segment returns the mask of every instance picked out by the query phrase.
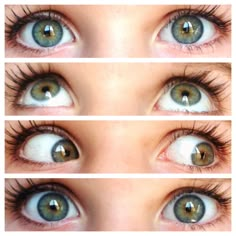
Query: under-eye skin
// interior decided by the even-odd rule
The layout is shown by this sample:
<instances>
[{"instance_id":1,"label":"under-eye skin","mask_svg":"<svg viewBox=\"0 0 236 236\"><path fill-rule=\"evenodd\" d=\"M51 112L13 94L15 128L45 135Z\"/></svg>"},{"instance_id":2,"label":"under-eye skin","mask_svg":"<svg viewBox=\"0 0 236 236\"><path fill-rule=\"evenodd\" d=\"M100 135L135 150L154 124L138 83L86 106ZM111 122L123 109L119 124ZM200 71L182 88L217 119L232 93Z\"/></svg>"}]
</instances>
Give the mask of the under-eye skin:
<instances>
[{"instance_id":1,"label":"under-eye skin","mask_svg":"<svg viewBox=\"0 0 236 236\"><path fill-rule=\"evenodd\" d=\"M223 14L218 12L221 7L220 5L201 5L203 6L190 7L186 9L180 9L169 14L169 21L160 31L156 40L174 46L179 46L182 52L192 53L196 53L203 52L204 54L204 49L208 48L212 48L216 43L220 43L224 38L228 36L231 30L231 20Z\"/></svg>"},{"instance_id":2,"label":"under-eye skin","mask_svg":"<svg viewBox=\"0 0 236 236\"><path fill-rule=\"evenodd\" d=\"M76 39L74 27L69 22L64 15L59 12L52 10L51 8L47 10L41 10L40 7L38 12L32 12L28 6L22 6L22 12L25 16L20 16L12 9L10 9L11 14L7 18L5 33L7 42L13 47L20 47L28 51L32 51L36 55L40 53L49 54L50 52L59 51L61 47L65 46L74 42Z\"/></svg>"},{"instance_id":3,"label":"under-eye skin","mask_svg":"<svg viewBox=\"0 0 236 236\"><path fill-rule=\"evenodd\" d=\"M210 74L213 72L208 71L190 74L186 74L186 67L183 76L174 76L170 78L166 81L165 86L161 91L154 106L154 111L166 111L176 113L181 112L191 114L191 113L213 115L220 115L225 112L226 109L222 106L222 104L227 96L225 92L229 85L228 81L224 82L217 82L219 78L215 77L211 78Z\"/></svg>"},{"instance_id":4,"label":"under-eye skin","mask_svg":"<svg viewBox=\"0 0 236 236\"><path fill-rule=\"evenodd\" d=\"M10 155L14 159L29 164L45 164L49 164L53 165L54 164L67 162L71 161L75 161L79 159L81 154L79 149L69 134L61 128L52 124L38 125L32 121L30 123L30 127L26 128L19 122L19 131L12 127L6 132L10 140L6 140L8 146L8 150Z\"/></svg>"},{"instance_id":5,"label":"under-eye skin","mask_svg":"<svg viewBox=\"0 0 236 236\"><path fill-rule=\"evenodd\" d=\"M170 162L169 167L171 164L183 169L187 168L191 173L195 171L198 172L207 172L212 171L214 172L221 171L222 166L228 166L230 162L230 150L231 146L230 137L228 137L224 134L217 132L217 126L212 126L208 124L201 127L194 127L191 129L187 129L183 128L178 130L175 130L168 134L167 135L167 143L158 155L157 161L166 162Z\"/></svg>"},{"instance_id":6,"label":"under-eye skin","mask_svg":"<svg viewBox=\"0 0 236 236\"><path fill-rule=\"evenodd\" d=\"M34 108L47 107L72 107L74 104L72 93L64 79L61 75L57 73L52 71L49 66L47 69L41 68L37 70L31 65L27 63L27 71L23 71L18 65L16 70L11 69L6 71L6 75L9 79L9 83L6 83L6 87L10 90L6 93L6 97L13 107L17 108L18 107Z\"/></svg>"},{"instance_id":7,"label":"under-eye skin","mask_svg":"<svg viewBox=\"0 0 236 236\"><path fill-rule=\"evenodd\" d=\"M79 208L79 204L74 196L72 192L63 185L56 183L35 184L32 180L28 179L25 184L21 183L16 180L17 187L8 186L6 201L6 208L11 210L12 213L16 219L20 220L25 224L40 230L47 230L56 227L60 226L60 223L69 224L70 220L74 220L75 218L79 221L81 216L81 212Z\"/></svg>"},{"instance_id":8,"label":"under-eye skin","mask_svg":"<svg viewBox=\"0 0 236 236\"><path fill-rule=\"evenodd\" d=\"M231 201L229 197L226 197L225 192L221 190L221 185L216 184L203 185L199 187L188 187L177 190L175 190L172 194L171 200L166 204L161 214L161 219L171 225L176 224L178 230L207 230L207 227L211 227L219 221L226 216L227 212L230 211L230 203Z\"/></svg>"}]
</instances>

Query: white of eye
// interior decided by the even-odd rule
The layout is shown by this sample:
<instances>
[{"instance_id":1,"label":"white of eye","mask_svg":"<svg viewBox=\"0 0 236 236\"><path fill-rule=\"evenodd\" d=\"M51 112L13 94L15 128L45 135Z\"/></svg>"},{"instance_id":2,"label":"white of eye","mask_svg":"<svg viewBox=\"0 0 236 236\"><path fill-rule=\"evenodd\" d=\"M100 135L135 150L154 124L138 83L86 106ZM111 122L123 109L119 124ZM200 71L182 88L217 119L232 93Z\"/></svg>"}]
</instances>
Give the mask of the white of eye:
<instances>
[{"instance_id":1,"label":"white of eye","mask_svg":"<svg viewBox=\"0 0 236 236\"><path fill-rule=\"evenodd\" d=\"M17 42L29 48L38 49L46 49L38 44L34 39L32 35L32 32L34 25L38 22L36 21L28 23L22 28L22 29L19 34L16 40L17 40ZM73 42L74 38L74 37L70 30L62 24L61 23L62 31L62 37L58 44L52 47L57 47L70 42Z\"/></svg>"},{"instance_id":2,"label":"white of eye","mask_svg":"<svg viewBox=\"0 0 236 236\"><path fill-rule=\"evenodd\" d=\"M34 194L27 200L22 209L22 214L27 218L35 222L44 223L48 222L40 216L39 212L37 211L37 207L38 203L43 196L49 193L55 193L52 191L47 191L43 192ZM68 212L65 218L66 219L78 216L79 214L79 213L76 207L72 201L65 195L63 195L67 202L69 207L68 208Z\"/></svg>"},{"instance_id":3,"label":"white of eye","mask_svg":"<svg viewBox=\"0 0 236 236\"><path fill-rule=\"evenodd\" d=\"M195 104L187 106L183 105L180 104L174 101L171 96L171 91L174 87L173 85L171 88L160 97L157 103L157 106L159 110L169 111L184 112L208 112L215 111L216 109L209 97L200 89L197 87L196 87L199 91L201 95L201 97L200 101Z\"/></svg>"},{"instance_id":4,"label":"white of eye","mask_svg":"<svg viewBox=\"0 0 236 236\"><path fill-rule=\"evenodd\" d=\"M213 23L201 17L196 17L202 22L203 28L203 33L201 37L198 41L193 44L195 45L199 45L207 42L211 40L214 36L216 32L216 30ZM173 20L163 28L161 30L159 34L160 40L172 43L181 44L173 37L172 32L172 27L175 21Z\"/></svg>"},{"instance_id":5,"label":"white of eye","mask_svg":"<svg viewBox=\"0 0 236 236\"><path fill-rule=\"evenodd\" d=\"M55 96L43 101L36 100L33 96L32 98L31 91L32 89L37 82L37 81L28 86L18 101L18 104L26 106L48 107L54 107L67 106L71 106L73 103L71 97L64 87L59 83L60 88L59 92Z\"/></svg>"},{"instance_id":6,"label":"white of eye","mask_svg":"<svg viewBox=\"0 0 236 236\"><path fill-rule=\"evenodd\" d=\"M173 161L173 162L185 165L194 165L192 162L191 158L191 154L192 154L195 148L199 143L206 142L204 139L196 136L190 135L186 135L188 136L183 136L178 138L168 147L166 151L166 155L168 159Z\"/></svg>"},{"instance_id":7,"label":"white of eye","mask_svg":"<svg viewBox=\"0 0 236 236\"><path fill-rule=\"evenodd\" d=\"M212 198L202 194L194 193L188 194L190 193L185 193L187 194L181 194L181 195L177 197L169 203L167 205L164 209L162 213L164 218L170 220L179 222L179 221L176 217L174 211L174 206L178 199L186 195L190 195L199 197L203 202L205 206L205 213L201 219L197 223L201 224L209 222L215 219L218 213L218 206L216 200Z\"/></svg>"},{"instance_id":8,"label":"white of eye","mask_svg":"<svg viewBox=\"0 0 236 236\"><path fill-rule=\"evenodd\" d=\"M60 136L53 134L39 134L29 139L20 151L20 157L35 162L48 162L46 163L54 162L51 152L53 147L59 140L63 140L64 139Z\"/></svg>"}]
</instances>

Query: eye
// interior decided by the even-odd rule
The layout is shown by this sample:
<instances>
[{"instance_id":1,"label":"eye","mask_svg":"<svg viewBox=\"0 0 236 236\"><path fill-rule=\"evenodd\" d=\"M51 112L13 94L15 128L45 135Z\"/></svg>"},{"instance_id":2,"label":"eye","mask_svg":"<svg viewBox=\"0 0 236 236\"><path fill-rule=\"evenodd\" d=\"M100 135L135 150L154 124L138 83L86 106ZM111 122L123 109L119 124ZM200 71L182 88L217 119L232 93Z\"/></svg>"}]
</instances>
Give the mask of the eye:
<instances>
[{"instance_id":1,"label":"eye","mask_svg":"<svg viewBox=\"0 0 236 236\"><path fill-rule=\"evenodd\" d=\"M74 32L73 34L74 29L64 16L58 12L50 10L51 11L44 11L33 13L28 9L23 8L24 13L28 12L27 16L21 17L13 12L16 19L15 24L13 19L10 21L10 25L6 26L10 29L6 31L6 32L10 41L15 37L16 42L21 45L29 49L44 50L52 48L57 48L64 45L74 42L76 38Z\"/></svg>"},{"instance_id":2,"label":"eye","mask_svg":"<svg viewBox=\"0 0 236 236\"><path fill-rule=\"evenodd\" d=\"M65 88L65 85L62 85L60 78L56 75L50 74L52 75L47 75L42 79L40 79L32 83L31 83L27 86L17 102L20 105L29 106L48 107L70 106L74 103L73 102L70 95Z\"/></svg>"},{"instance_id":3,"label":"eye","mask_svg":"<svg viewBox=\"0 0 236 236\"><path fill-rule=\"evenodd\" d=\"M186 82L181 82L174 85L170 86L164 94L162 94L155 105L158 110L172 111L179 112L212 112L217 110L211 98L210 97L203 89L196 85Z\"/></svg>"},{"instance_id":4,"label":"eye","mask_svg":"<svg viewBox=\"0 0 236 236\"><path fill-rule=\"evenodd\" d=\"M80 156L79 152L77 148L73 143L71 140L55 134L45 133L43 134L38 134L32 137L29 137L25 142L19 152L19 156L24 159L35 162L44 162L48 163L55 162L65 162L75 160L79 158Z\"/></svg>"},{"instance_id":5,"label":"eye","mask_svg":"<svg viewBox=\"0 0 236 236\"><path fill-rule=\"evenodd\" d=\"M169 203L167 205L164 209L162 213L163 218L167 220L170 220L174 222L186 224L195 224L197 223L202 224L210 222L216 219L219 213L218 212L218 204L216 200L203 194L195 193L184 193L176 197Z\"/></svg>"},{"instance_id":6,"label":"eye","mask_svg":"<svg viewBox=\"0 0 236 236\"><path fill-rule=\"evenodd\" d=\"M201 17L192 15L183 15L177 17L165 26L160 32L159 36L160 40L172 43L187 44L203 44L209 41L213 40L216 34L216 30L214 24L211 22Z\"/></svg>"},{"instance_id":7,"label":"eye","mask_svg":"<svg viewBox=\"0 0 236 236\"><path fill-rule=\"evenodd\" d=\"M210 166L217 163L217 159L213 145L206 140L202 138L192 135L187 135L178 138L165 150L165 154L166 158L176 163L192 166L198 166L203 167Z\"/></svg>"},{"instance_id":8,"label":"eye","mask_svg":"<svg viewBox=\"0 0 236 236\"><path fill-rule=\"evenodd\" d=\"M77 208L70 198L63 194L58 192L52 191L43 191L45 192L36 193L30 196L29 197L25 202L24 206L22 208L22 215L31 220L32 221L40 223L53 222L60 221L80 216L80 214Z\"/></svg>"}]
</instances>

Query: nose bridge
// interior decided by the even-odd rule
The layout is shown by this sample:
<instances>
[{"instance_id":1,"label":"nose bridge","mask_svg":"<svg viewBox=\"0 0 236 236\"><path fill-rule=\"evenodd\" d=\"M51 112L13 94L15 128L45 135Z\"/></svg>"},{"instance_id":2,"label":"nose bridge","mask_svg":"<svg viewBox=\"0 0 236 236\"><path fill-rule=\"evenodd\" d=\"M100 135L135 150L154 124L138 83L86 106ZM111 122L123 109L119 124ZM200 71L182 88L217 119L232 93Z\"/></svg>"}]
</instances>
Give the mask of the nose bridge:
<instances>
[{"instance_id":1,"label":"nose bridge","mask_svg":"<svg viewBox=\"0 0 236 236\"><path fill-rule=\"evenodd\" d=\"M135 86L132 86L132 81L127 77L125 73L119 72L119 66L114 65L106 65L104 70L100 72L96 76L92 82L92 80L88 81L86 87L90 89L85 95L86 98L85 103L84 110L80 111L84 114L89 115L132 115L137 114L138 106L135 97L136 90Z\"/></svg>"},{"instance_id":2,"label":"nose bridge","mask_svg":"<svg viewBox=\"0 0 236 236\"><path fill-rule=\"evenodd\" d=\"M114 121L112 122L103 122L102 126L98 127L93 135L92 146L88 154L88 159L86 159L86 164L84 168L85 172L106 173L121 173L134 172L141 167L138 165L132 164L140 161L137 160L141 157L138 154L139 152L134 155L134 146L135 141L129 137L130 133L129 125L125 122L119 121Z\"/></svg>"},{"instance_id":3,"label":"nose bridge","mask_svg":"<svg viewBox=\"0 0 236 236\"><path fill-rule=\"evenodd\" d=\"M132 15L134 11L133 6L115 6L117 5L112 6L102 6L99 10L104 17L100 19L100 25L93 29L93 39L90 43L90 48L88 53L88 57L104 57L108 58L121 57L130 57L130 55L134 56L136 49L132 46L137 45L138 40L135 36L135 30L132 26ZM137 43L132 44L135 37Z\"/></svg>"},{"instance_id":4,"label":"nose bridge","mask_svg":"<svg viewBox=\"0 0 236 236\"><path fill-rule=\"evenodd\" d=\"M137 207L138 209L137 202L134 198L135 198L134 194L136 190L135 184L133 184L133 181L128 181L124 179L111 179L105 182L101 181L98 185L100 185L100 192L105 194L100 194L101 198L99 198L97 203L96 220L94 223L94 230L101 231L137 230L139 229L139 224L137 224L137 220L140 218L137 213ZM139 210L140 215L142 215L142 206ZM141 228L142 227L146 224L142 224Z\"/></svg>"}]
</instances>

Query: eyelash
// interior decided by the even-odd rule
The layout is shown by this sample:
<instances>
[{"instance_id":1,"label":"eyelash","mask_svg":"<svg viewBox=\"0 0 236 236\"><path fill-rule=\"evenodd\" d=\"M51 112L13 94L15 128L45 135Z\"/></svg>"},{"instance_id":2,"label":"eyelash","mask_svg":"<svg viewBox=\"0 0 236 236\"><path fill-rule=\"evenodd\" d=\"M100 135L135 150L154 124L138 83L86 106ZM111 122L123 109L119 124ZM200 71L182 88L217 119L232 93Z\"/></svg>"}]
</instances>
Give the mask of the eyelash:
<instances>
[{"instance_id":1,"label":"eyelash","mask_svg":"<svg viewBox=\"0 0 236 236\"><path fill-rule=\"evenodd\" d=\"M197 126L195 122L192 128L191 129L187 129L184 127L174 130L167 134L168 140L168 142L167 146L171 145L174 142L179 138L183 136L192 135L193 135L204 138L205 139L209 142L212 143L216 151L217 158L221 160L211 166L201 167L200 167L192 165L184 165L182 164L184 168L188 168L191 172L195 171L201 173L204 171L208 171L209 172L213 171L217 169L221 169L222 165L222 164L227 165L229 161L227 157L230 156L231 145L231 141L230 138L226 137L224 133L219 133L217 129L218 125L215 125L205 124L201 126Z\"/></svg>"},{"instance_id":2,"label":"eyelash","mask_svg":"<svg viewBox=\"0 0 236 236\"><path fill-rule=\"evenodd\" d=\"M32 224L41 228L45 225L44 224L35 222L28 219L23 216L20 212L22 205L30 195L41 192L46 191L55 191L59 192L63 194L68 194L73 195L72 191L62 184L54 182L45 183L39 184L34 183L33 179L26 179L26 183L20 183L20 181L15 179L16 187L10 184L6 186L5 208L10 211L17 220L21 220L24 226ZM164 204L166 205L182 194L191 193L197 193L205 195L216 200L220 206L221 213L221 217L220 217L212 222L200 225L199 224L189 225L192 230L205 230L209 226L215 226L216 222L222 221L222 217L226 219L226 216L230 214L231 202L231 196L228 196L227 191L221 191L222 185L221 183L215 184L209 184L198 186L194 183L192 187L184 187L173 191L168 198L169 200Z\"/></svg>"},{"instance_id":3,"label":"eyelash","mask_svg":"<svg viewBox=\"0 0 236 236\"><path fill-rule=\"evenodd\" d=\"M49 9L41 10L39 7L39 10L35 12L32 12L28 6L21 6L24 16L20 16L16 14L16 12L12 9L10 9L12 13L12 17L11 19L8 15L7 17L8 23L5 23L5 34L7 42L13 47L19 46L25 50L28 50L33 52L39 55L42 51L42 49L29 48L26 46L17 43L16 38L17 34L26 24L34 21L45 20L56 20L59 22L70 31L72 35L74 35L68 26L66 18L62 13L53 10L51 5ZM49 50L51 49L46 49Z\"/></svg>"}]
</instances>

